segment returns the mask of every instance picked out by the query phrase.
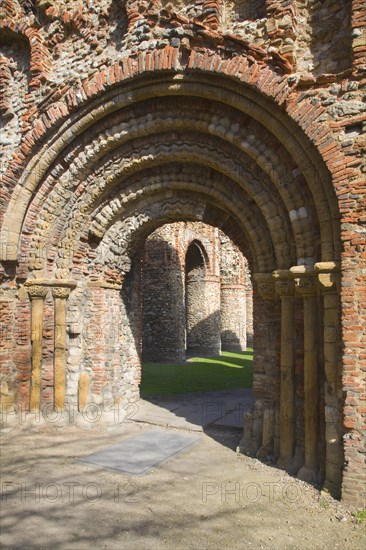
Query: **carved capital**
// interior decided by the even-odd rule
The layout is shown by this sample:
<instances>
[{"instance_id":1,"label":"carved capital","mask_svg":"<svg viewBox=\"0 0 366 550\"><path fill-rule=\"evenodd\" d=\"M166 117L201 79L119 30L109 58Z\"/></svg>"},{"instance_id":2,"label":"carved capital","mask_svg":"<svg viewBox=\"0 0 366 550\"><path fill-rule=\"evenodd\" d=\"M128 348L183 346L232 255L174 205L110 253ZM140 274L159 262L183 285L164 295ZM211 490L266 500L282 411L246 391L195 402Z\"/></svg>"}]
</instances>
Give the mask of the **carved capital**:
<instances>
[{"instance_id":1,"label":"carved capital","mask_svg":"<svg viewBox=\"0 0 366 550\"><path fill-rule=\"evenodd\" d=\"M295 290L295 285L293 280L280 280L276 281L276 291L278 295L282 298L290 297L294 296Z\"/></svg>"},{"instance_id":2,"label":"carved capital","mask_svg":"<svg viewBox=\"0 0 366 550\"><path fill-rule=\"evenodd\" d=\"M295 290L304 297L309 296L316 296L318 288L317 283L316 275L313 269L309 269L304 266L297 266L290 269L294 278L295 284Z\"/></svg>"},{"instance_id":3,"label":"carved capital","mask_svg":"<svg viewBox=\"0 0 366 550\"><path fill-rule=\"evenodd\" d=\"M335 293L339 292L340 288L340 275L338 267L335 262L320 262L316 263L314 267L317 274L318 287L322 293Z\"/></svg>"},{"instance_id":4,"label":"carved capital","mask_svg":"<svg viewBox=\"0 0 366 550\"><path fill-rule=\"evenodd\" d=\"M294 296L295 290L295 284L292 273L288 270L278 270L273 272L273 276L275 280L275 286L276 292L281 298L290 297Z\"/></svg>"},{"instance_id":5,"label":"carved capital","mask_svg":"<svg viewBox=\"0 0 366 550\"><path fill-rule=\"evenodd\" d=\"M52 294L54 299L66 299L69 297L71 290L70 288L64 287L55 287L53 288L52 289Z\"/></svg>"},{"instance_id":6,"label":"carved capital","mask_svg":"<svg viewBox=\"0 0 366 550\"><path fill-rule=\"evenodd\" d=\"M272 274L264 273L258 273L254 275L254 279L260 296L265 300L275 300L275 283Z\"/></svg>"},{"instance_id":7,"label":"carved capital","mask_svg":"<svg viewBox=\"0 0 366 550\"><path fill-rule=\"evenodd\" d=\"M44 300L46 297L48 292L48 288L44 286L38 285L33 285L28 287L27 286L27 290L30 298L32 300L36 299L40 299Z\"/></svg>"}]
</instances>

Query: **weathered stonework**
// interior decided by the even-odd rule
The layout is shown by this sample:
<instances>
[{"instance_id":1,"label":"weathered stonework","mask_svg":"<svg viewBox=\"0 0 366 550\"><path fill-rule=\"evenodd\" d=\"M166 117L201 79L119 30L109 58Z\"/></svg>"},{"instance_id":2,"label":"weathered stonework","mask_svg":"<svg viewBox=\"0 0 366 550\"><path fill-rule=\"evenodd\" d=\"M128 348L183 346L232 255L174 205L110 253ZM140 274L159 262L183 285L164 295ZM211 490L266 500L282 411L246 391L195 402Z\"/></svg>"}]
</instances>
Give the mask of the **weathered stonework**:
<instances>
[{"instance_id":1,"label":"weathered stonework","mask_svg":"<svg viewBox=\"0 0 366 550\"><path fill-rule=\"evenodd\" d=\"M365 367L365 173L365 8L363 0L334 1L267 0L251 2L207 1L165 3L158 0L44 1L4 0L0 16L1 195L1 365L1 396L5 410L55 406L55 357L66 373L64 408L84 407L86 401L105 407L125 407L138 396L141 343L139 256L146 237L165 223L202 222L220 229L242 251L254 280L253 309L254 384L255 406L245 417L242 448L300 470L301 476L315 473L327 489L355 507L364 502ZM317 298L301 294L301 276L290 268L300 268L317 278ZM67 281L76 283L61 308L50 291ZM293 276L294 294L286 295L284 284L271 284L272 272ZM318 379L318 419L309 416L309 389ZM63 320L66 305L66 337L57 342L57 317ZM317 317L317 340L303 324ZM27 295L32 286L50 290L45 297ZM294 431L283 413L289 407L296 415ZM285 334L290 317L294 319L294 336ZM317 372L312 359L315 347L319 349ZM318 429L317 448L311 435Z\"/></svg>"}]
</instances>

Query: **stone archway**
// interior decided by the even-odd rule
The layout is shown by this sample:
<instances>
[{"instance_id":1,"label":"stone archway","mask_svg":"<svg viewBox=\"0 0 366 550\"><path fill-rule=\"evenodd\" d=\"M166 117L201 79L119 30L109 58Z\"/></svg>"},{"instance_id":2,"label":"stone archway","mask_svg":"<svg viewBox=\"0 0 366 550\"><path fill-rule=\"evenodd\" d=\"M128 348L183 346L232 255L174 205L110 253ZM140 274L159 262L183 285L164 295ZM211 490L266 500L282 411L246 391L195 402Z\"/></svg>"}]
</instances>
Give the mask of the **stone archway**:
<instances>
[{"instance_id":1,"label":"stone archway","mask_svg":"<svg viewBox=\"0 0 366 550\"><path fill-rule=\"evenodd\" d=\"M33 336L32 346L18 352L30 355L14 381L16 403L37 408L46 400L61 409L79 398L81 377L89 376L89 399L104 405L125 404L138 396L140 339L138 318L130 329L134 313L134 263L142 239L157 227L172 221L202 221L223 229L248 259L256 285L254 300L255 350L254 377L255 409L247 414L242 448L248 453L271 454L283 467L312 481L324 477L326 487L339 496L343 459L341 377L338 337L340 329L338 273L340 246L337 202L328 170L318 151L298 124L265 94L270 78L277 98L282 98L281 78L268 70L262 89L225 76L229 62L218 71L202 70L196 59L186 71L175 71L173 59L168 71L154 74L135 67L136 78L129 72L124 84L98 91L50 130L40 131L33 158L14 169L12 193L4 222L4 262L18 261L17 275L21 287L17 307L24 309L24 318ZM41 391L43 339L34 337L44 321L49 328L55 321L49 363L54 355L54 395ZM24 175L19 183L14 182L18 171ZM309 330L318 318L319 329ZM27 309L28 292L32 308Z\"/></svg>"}]
</instances>

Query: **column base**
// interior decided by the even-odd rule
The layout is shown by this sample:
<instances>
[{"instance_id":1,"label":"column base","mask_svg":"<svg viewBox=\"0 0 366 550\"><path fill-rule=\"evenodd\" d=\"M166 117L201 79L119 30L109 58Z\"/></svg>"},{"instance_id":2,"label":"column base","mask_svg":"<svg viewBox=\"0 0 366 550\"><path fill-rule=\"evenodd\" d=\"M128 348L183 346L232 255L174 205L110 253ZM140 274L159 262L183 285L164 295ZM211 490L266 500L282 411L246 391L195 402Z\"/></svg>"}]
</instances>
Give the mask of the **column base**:
<instances>
[{"instance_id":1,"label":"column base","mask_svg":"<svg viewBox=\"0 0 366 550\"><path fill-rule=\"evenodd\" d=\"M334 499L340 500L341 496L341 489L338 483L329 480L325 480L322 490L323 491L330 494Z\"/></svg>"},{"instance_id":2,"label":"column base","mask_svg":"<svg viewBox=\"0 0 366 550\"><path fill-rule=\"evenodd\" d=\"M256 457L257 449L258 448L256 442L252 440L249 440L242 438L239 444L236 449L237 454L243 454L247 456L254 457Z\"/></svg>"},{"instance_id":3,"label":"column base","mask_svg":"<svg viewBox=\"0 0 366 550\"><path fill-rule=\"evenodd\" d=\"M318 470L312 467L306 466L305 465L297 472L297 477L301 480L311 484L316 485L319 481L319 475Z\"/></svg>"},{"instance_id":4,"label":"column base","mask_svg":"<svg viewBox=\"0 0 366 550\"><path fill-rule=\"evenodd\" d=\"M280 457L276 463L277 467L286 471L291 475L296 475L296 474L298 470L298 466L295 462L295 460L293 457L289 458Z\"/></svg>"},{"instance_id":5,"label":"column base","mask_svg":"<svg viewBox=\"0 0 366 550\"><path fill-rule=\"evenodd\" d=\"M264 446L260 447L256 454L256 458L260 459L265 459L269 460L271 458L272 462L273 460L273 445L269 446L265 445L267 446Z\"/></svg>"}]
</instances>

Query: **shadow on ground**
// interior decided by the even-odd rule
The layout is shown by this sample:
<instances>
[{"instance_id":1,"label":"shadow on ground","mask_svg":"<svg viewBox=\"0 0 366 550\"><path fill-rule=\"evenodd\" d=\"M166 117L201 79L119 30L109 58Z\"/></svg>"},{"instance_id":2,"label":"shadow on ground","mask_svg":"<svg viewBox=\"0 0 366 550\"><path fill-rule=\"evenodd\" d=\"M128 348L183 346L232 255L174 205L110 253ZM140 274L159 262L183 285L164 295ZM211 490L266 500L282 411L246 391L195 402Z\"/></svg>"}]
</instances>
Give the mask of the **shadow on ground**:
<instances>
[{"instance_id":1,"label":"shadow on ground","mask_svg":"<svg viewBox=\"0 0 366 550\"><path fill-rule=\"evenodd\" d=\"M205 433L217 441L232 449L236 449L242 435L244 414L253 404L252 383L252 349L241 353L224 352L219 356L209 358L201 357L190 358L185 364L143 364L141 391L143 397L136 405L135 412L129 417L134 421L147 423L152 425ZM182 388L186 389L201 388L207 391L192 391L178 392Z\"/></svg>"}]
</instances>

